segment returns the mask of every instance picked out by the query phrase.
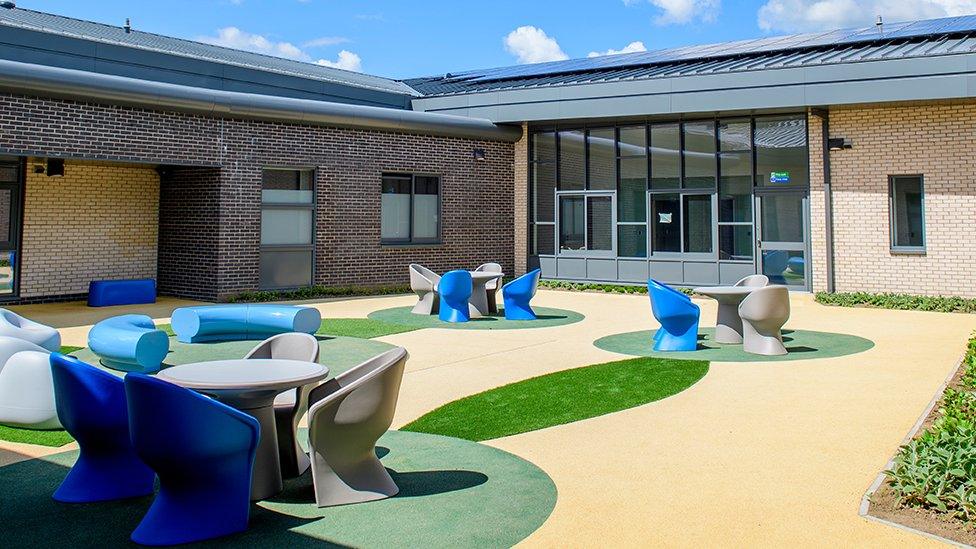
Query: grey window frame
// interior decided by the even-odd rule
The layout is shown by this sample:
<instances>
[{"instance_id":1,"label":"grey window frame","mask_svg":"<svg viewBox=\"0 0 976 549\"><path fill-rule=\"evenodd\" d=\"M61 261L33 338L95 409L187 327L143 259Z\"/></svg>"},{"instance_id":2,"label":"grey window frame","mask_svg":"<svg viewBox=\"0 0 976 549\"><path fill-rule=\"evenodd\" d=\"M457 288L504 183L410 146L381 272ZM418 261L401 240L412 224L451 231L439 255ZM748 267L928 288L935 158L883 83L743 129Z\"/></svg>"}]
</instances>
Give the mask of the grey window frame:
<instances>
[{"instance_id":1,"label":"grey window frame","mask_svg":"<svg viewBox=\"0 0 976 549\"><path fill-rule=\"evenodd\" d=\"M899 174L888 176L888 197L889 219L889 234L890 252L898 254L925 254L927 249L926 227L925 216L926 209L925 204L925 179L923 174ZM900 179L917 179L920 184L921 204L921 234L922 246L901 246L897 245L897 227L895 183Z\"/></svg>"},{"instance_id":2,"label":"grey window frame","mask_svg":"<svg viewBox=\"0 0 976 549\"><path fill-rule=\"evenodd\" d=\"M284 171L307 172L311 173L311 180L312 200L308 203L278 202L264 202L263 195L259 205L263 216L263 210L305 210L310 211L312 224L309 244L302 245L296 244L259 244L259 255L266 250L282 252L293 251L308 251L311 256L310 286L315 284L315 254L317 230L317 191L316 187L317 171L315 167L275 166L267 166L262 168L262 190L263 188L263 175L265 171ZM259 290L284 290L305 287L301 286L278 287L265 285L259 274ZM259 266L261 260L259 256Z\"/></svg>"},{"instance_id":3,"label":"grey window frame","mask_svg":"<svg viewBox=\"0 0 976 549\"><path fill-rule=\"evenodd\" d=\"M380 184L380 194L382 198L382 180L388 177L410 178L409 236L405 239L390 239L381 237L381 246L437 245L442 243L442 218L443 196L443 179L440 175L425 173L416 173L394 172L382 172ZM414 201L416 194L416 179L419 177L434 178L438 181L437 204L437 235L433 238L414 238ZM381 226L383 212L380 206Z\"/></svg>"}]
</instances>

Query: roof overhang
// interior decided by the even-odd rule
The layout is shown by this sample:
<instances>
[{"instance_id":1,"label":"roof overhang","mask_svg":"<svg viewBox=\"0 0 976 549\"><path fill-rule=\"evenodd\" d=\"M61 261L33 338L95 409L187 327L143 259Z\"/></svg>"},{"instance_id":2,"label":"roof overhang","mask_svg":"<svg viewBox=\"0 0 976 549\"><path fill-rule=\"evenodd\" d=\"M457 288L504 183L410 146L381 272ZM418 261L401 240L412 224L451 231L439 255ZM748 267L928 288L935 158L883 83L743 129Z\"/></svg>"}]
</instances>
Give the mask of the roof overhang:
<instances>
[{"instance_id":1,"label":"roof overhang","mask_svg":"<svg viewBox=\"0 0 976 549\"><path fill-rule=\"evenodd\" d=\"M223 117L265 120L462 138L514 142L522 136L521 127L500 126L481 118L395 109L208 89L5 60L0 60L0 90L33 95L129 105L161 110L175 110Z\"/></svg>"},{"instance_id":2,"label":"roof overhang","mask_svg":"<svg viewBox=\"0 0 976 549\"><path fill-rule=\"evenodd\" d=\"M811 67L782 68L707 75L682 76L625 81L587 83L418 98L411 100L414 110L483 118L499 123L507 123L686 114L777 109L803 109L810 107L926 100L945 100L976 97L976 54L956 54L941 56L834 64Z\"/></svg>"}]
</instances>

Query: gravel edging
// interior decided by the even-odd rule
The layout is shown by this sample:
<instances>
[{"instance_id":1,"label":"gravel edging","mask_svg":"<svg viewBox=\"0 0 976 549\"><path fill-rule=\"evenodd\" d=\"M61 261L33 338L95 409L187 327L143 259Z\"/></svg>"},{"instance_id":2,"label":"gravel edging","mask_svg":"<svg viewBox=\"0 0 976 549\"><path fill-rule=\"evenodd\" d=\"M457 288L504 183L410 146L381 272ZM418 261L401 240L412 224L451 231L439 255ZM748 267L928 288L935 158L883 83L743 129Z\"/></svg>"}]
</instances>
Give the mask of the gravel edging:
<instances>
[{"instance_id":1,"label":"gravel edging","mask_svg":"<svg viewBox=\"0 0 976 549\"><path fill-rule=\"evenodd\" d=\"M972 549L974 546L967 544L883 518L871 514L871 499L882 487L886 478L884 471L891 469L894 465L894 455L886 464L882 472L880 472L862 497L858 515L867 519L957 547ZM907 444L917 436L940 401L946 389L962 367L966 354L964 353L956 362L956 367L951 371L942 383L932 399L919 418L901 442L899 446Z\"/></svg>"}]
</instances>

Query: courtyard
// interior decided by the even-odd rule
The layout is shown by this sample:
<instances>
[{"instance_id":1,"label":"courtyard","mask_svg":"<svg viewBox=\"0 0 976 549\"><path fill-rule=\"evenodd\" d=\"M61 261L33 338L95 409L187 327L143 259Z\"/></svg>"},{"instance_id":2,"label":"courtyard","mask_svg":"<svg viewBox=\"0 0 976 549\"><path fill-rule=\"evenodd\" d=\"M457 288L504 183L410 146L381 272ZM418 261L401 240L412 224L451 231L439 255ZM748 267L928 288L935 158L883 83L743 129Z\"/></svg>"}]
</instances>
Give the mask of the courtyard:
<instances>
[{"instance_id":1,"label":"courtyard","mask_svg":"<svg viewBox=\"0 0 976 549\"><path fill-rule=\"evenodd\" d=\"M767 362L711 362L703 378L674 396L605 415L481 442L529 462L550 477L557 493L551 513L521 543L526 546L678 545L915 545L928 541L919 535L863 518L858 514L861 498L956 367L976 321L971 315L822 306L805 294L793 294L789 329L856 335L873 343L870 348L844 356ZM540 375L628 358L593 345L602 336L656 328L645 296L541 290L534 303L539 307L578 312L584 318L571 324L529 329L489 330L421 329L379 337L372 341L407 348L410 354L393 425L394 430L445 404L467 396ZM193 302L163 299L153 305L119 307L109 313L74 304L25 305L12 310L59 328L65 346L85 347L89 323L130 309L148 312L158 324L167 322L170 310ZM321 311L324 327L333 319L364 318L375 312L413 304L413 295L306 302ZM6 465L71 449L0 442L0 464ZM698 298L704 329L715 314L714 301ZM330 358L326 351L319 361L329 366ZM476 520L478 509L471 507L471 520ZM456 487L457 495L474 488Z\"/></svg>"}]
</instances>

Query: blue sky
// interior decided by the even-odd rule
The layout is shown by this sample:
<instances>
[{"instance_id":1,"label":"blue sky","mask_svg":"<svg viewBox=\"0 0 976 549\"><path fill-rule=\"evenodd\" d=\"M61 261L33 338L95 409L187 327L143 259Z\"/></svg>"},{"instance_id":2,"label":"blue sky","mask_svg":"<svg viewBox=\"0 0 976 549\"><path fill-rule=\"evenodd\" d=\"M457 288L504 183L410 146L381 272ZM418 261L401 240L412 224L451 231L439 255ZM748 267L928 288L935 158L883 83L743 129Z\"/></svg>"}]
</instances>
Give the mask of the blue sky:
<instances>
[{"instance_id":1,"label":"blue sky","mask_svg":"<svg viewBox=\"0 0 976 549\"><path fill-rule=\"evenodd\" d=\"M17 6L118 25L131 18L134 29L227 45L396 78L442 74L453 71L586 56L597 52L650 50L681 45L708 43L787 33L872 24L879 13L890 21L976 13L976 0L483 0L476 2L465 0L194 0L144 1L120 0L20 0Z\"/></svg>"}]
</instances>

